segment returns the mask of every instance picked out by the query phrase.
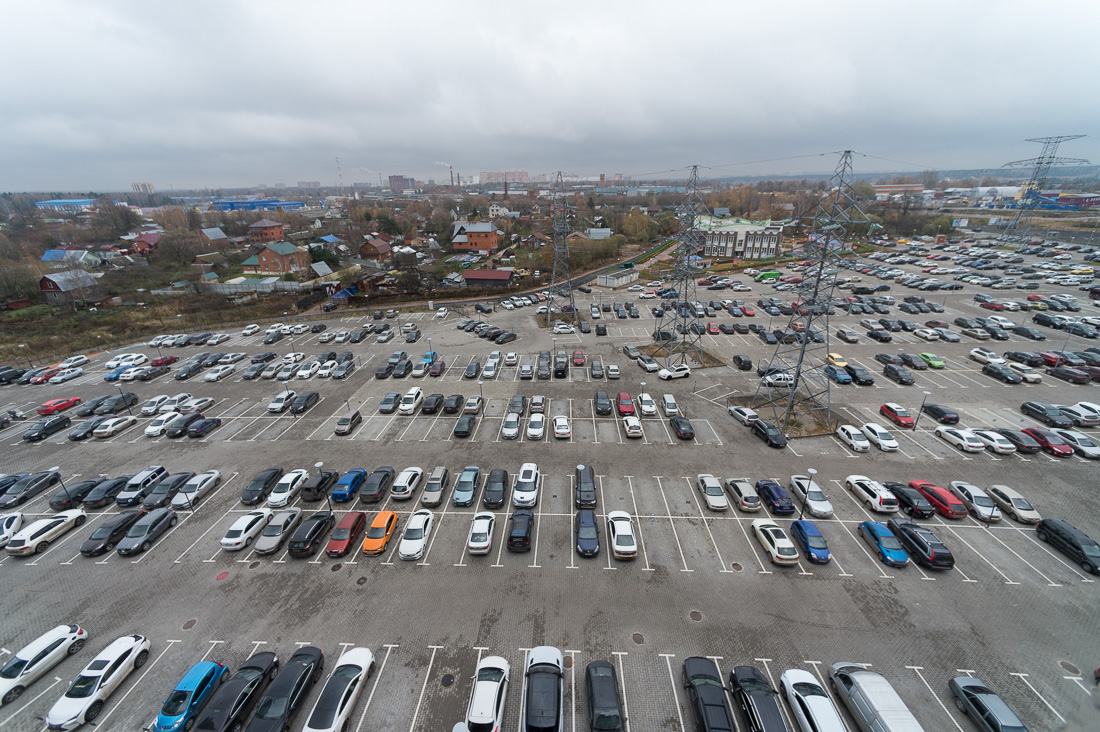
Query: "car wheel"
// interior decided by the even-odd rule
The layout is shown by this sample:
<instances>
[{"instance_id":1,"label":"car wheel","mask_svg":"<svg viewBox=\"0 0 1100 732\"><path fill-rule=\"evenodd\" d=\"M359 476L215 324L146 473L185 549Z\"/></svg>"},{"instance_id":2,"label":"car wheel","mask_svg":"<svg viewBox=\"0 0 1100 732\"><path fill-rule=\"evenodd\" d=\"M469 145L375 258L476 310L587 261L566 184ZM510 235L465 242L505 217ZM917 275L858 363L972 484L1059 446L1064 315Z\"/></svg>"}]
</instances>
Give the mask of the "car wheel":
<instances>
[{"instance_id":1,"label":"car wheel","mask_svg":"<svg viewBox=\"0 0 1100 732\"><path fill-rule=\"evenodd\" d=\"M341 727L341 732L347 732L350 722L349 720L346 720Z\"/></svg>"},{"instance_id":2,"label":"car wheel","mask_svg":"<svg viewBox=\"0 0 1100 732\"><path fill-rule=\"evenodd\" d=\"M246 540L245 545L246 547L250 546L252 542L252 538L250 537L247 539Z\"/></svg>"},{"instance_id":3,"label":"car wheel","mask_svg":"<svg viewBox=\"0 0 1100 732\"><path fill-rule=\"evenodd\" d=\"M82 526L85 522L87 517L82 515L76 518L74 523L76 527Z\"/></svg>"},{"instance_id":4,"label":"car wheel","mask_svg":"<svg viewBox=\"0 0 1100 732\"><path fill-rule=\"evenodd\" d=\"M1037 530L1037 535L1038 539L1044 543L1048 541L1048 537L1045 531L1041 530Z\"/></svg>"},{"instance_id":5,"label":"car wheel","mask_svg":"<svg viewBox=\"0 0 1100 732\"><path fill-rule=\"evenodd\" d=\"M176 525L178 521L178 518L174 516L170 521L169 524L170 528L171 527Z\"/></svg>"},{"instance_id":6,"label":"car wheel","mask_svg":"<svg viewBox=\"0 0 1100 732\"><path fill-rule=\"evenodd\" d=\"M966 714L969 712L960 698L954 695L953 700L955 705L960 712Z\"/></svg>"},{"instance_id":7,"label":"car wheel","mask_svg":"<svg viewBox=\"0 0 1100 732\"><path fill-rule=\"evenodd\" d=\"M49 546L49 541L41 541L35 548L35 553L38 554L45 552Z\"/></svg>"},{"instance_id":8,"label":"car wheel","mask_svg":"<svg viewBox=\"0 0 1100 732\"><path fill-rule=\"evenodd\" d=\"M269 680L274 680L278 676L279 670L279 666L277 662L272 669L269 674Z\"/></svg>"},{"instance_id":9,"label":"car wheel","mask_svg":"<svg viewBox=\"0 0 1100 732\"><path fill-rule=\"evenodd\" d=\"M230 728L230 732L242 732L243 722L238 721Z\"/></svg>"},{"instance_id":10,"label":"car wheel","mask_svg":"<svg viewBox=\"0 0 1100 732\"><path fill-rule=\"evenodd\" d=\"M85 714L84 721L88 724L98 717L104 705L103 701L95 701L89 708Z\"/></svg>"},{"instance_id":11,"label":"car wheel","mask_svg":"<svg viewBox=\"0 0 1100 732\"><path fill-rule=\"evenodd\" d=\"M10 704L19 698L23 691L23 687L18 686L9 690L7 694L6 693L1 701L5 704Z\"/></svg>"},{"instance_id":12,"label":"car wheel","mask_svg":"<svg viewBox=\"0 0 1100 732\"><path fill-rule=\"evenodd\" d=\"M1087 561L1083 561L1081 564L1082 569L1088 574L1094 574L1095 570L1091 563Z\"/></svg>"},{"instance_id":13,"label":"car wheel","mask_svg":"<svg viewBox=\"0 0 1100 732\"><path fill-rule=\"evenodd\" d=\"M67 653L69 655L73 655L82 649L85 643L85 639L78 639L68 646Z\"/></svg>"},{"instance_id":14,"label":"car wheel","mask_svg":"<svg viewBox=\"0 0 1100 732\"><path fill-rule=\"evenodd\" d=\"M869 501L871 500L865 501L865 506L868 511L873 511L873 507L871 501Z\"/></svg>"},{"instance_id":15,"label":"car wheel","mask_svg":"<svg viewBox=\"0 0 1100 732\"><path fill-rule=\"evenodd\" d=\"M142 650L134 660L134 668L135 670L140 668L147 662L149 654L147 650Z\"/></svg>"},{"instance_id":16,"label":"car wheel","mask_svg":"<svg viewBox=\"0 0 1100 732\"><path fill-rule=\"evenodd\" d=\"M145 552L151 547L151 543L150 541L146 541L142 543L141 548L141 552Z\"/></svg>"},{"instance_id":17,"label":"car wheel","mask_svg":"<svg viewBox=\"0 0 1100 732\"><path fill-rule=\"evenodd\" d=\"M190 717L185 723L183 728L184 732L189 732L193 727L195 722L194 717Z\"/></svg>"}]
</instances>

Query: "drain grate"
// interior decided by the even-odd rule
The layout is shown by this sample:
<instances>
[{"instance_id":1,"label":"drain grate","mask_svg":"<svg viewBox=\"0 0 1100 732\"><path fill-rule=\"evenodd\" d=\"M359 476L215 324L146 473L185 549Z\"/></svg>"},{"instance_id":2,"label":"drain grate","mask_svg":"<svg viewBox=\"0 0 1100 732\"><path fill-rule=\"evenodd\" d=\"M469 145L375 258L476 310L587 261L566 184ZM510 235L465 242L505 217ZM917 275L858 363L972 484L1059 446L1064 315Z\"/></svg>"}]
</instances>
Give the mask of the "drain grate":
<instances>
[{"instance_id":1,"label":"drain grate","mask_svg":"<svg viewBox=\"0 0 1100 732\"><path fill-rule=\"evenodd\" d=\"M1060 666L1065 670L1071 674L1079 676L1081 673L1080 669L1073 664L1067 661L1060 661Z\"/></svg>"},{"instance_id":2,"label":"drain grate","mask_svg":"<svg viewBox=\"0 0 1100 732\"><path fill-rule=\"evenodd\" d=\"M193 628L197 623L197 619L189 619L183 624L182 629L185 630L189 630Z\"/></svg>"},{"instance_id":3,"label":"drain grate","mask_svg":"<svg viewBox=\"0 0 1100 732\"><path fill-rule=\"evenodd\" d=\"M567 655L564 659L564 669L568 669L572 668L574 664L574 660L571 655Z\"/></svg>"},{"instance_id":4,"label":"drain grate","mask_svg":"<svg viewBox=\"0 0 1100 732\"><path fill-rule=\"evenodd\" d=\"M443 675L441 682L442 686L446 688L450 687L454 682L455 678L453 674L448 673Z\"/></svg>"},{"instance_id":5,"label":"drain grate","mask_svg":"<svg viewBox=\"0 0 1100 732\"><path fill-rule=\"evenodd\" d=\"M356 580L356 584L360 586L361 586L367 583L368 579L366 576L361 576Z\"/></svg>"},{"instance_id":6,"label":"drain grate","mask_svg":"<svg viewBox=\"0 0 1100 732\"><path fill-rule=\"evenodd\" d=\"M643 645L645 642L644 636L640 633L633 633L632 638L633 642L638 645Z\"/></svg>"},{"instance_id":7,"label":"drain grate","mask_svg":"<svg viewBox=\"0 0 1100 732\"><path fill-rule=\"evenodd\" d=\"M735 562L731 564L732 569L738 572L742 571L744 569L742 564Z\"/></svg>"},{"instance_id":8,"label":"drain grate","mask_svg":"<svg viewBox=\"0 0 1100 732\"><path fill-rule=\"evenodd\" d=\"M332 565L330 571L332 572L336 572L340 570L342 568L343 564L341 563L337 563Z\"/></svg>"},{"instance_id":9,"label":"drain grate","mask_svg":"<svg viewBox=\"0 0 1100 732\"><path fill-rule=\"evenodd\" d=\"M695 611L691 611L689 614L690 619L696 622L700 622L703 617L702 613Z\"/></svg>"},{"instance_id":10,"label":"drain grate","mask_svg":"<svg viewBox=\"0 0 1100 732\"><path fill-rule=\"evenodd\" d=\"M249 568L251 570L258 568L261 564L262 563L258 561L254 561L250 563Z\"/></svg>"}]
</instances>

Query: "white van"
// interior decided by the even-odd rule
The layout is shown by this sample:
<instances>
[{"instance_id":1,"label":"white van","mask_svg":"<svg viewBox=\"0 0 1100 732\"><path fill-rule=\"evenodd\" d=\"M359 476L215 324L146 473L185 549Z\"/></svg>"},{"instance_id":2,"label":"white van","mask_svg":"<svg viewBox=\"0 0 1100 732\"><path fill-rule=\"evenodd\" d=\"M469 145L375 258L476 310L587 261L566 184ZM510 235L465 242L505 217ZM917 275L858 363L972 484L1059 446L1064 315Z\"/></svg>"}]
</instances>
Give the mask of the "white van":
<instances>
[{"instance_id":1,"label":"white van","mask_svg":"<svg viewBox=\"0 0 1100 732\"><path fill-rule=\"evenodd\" d=\"M413 415L420 406L423 400L423 391L418 387L411 387L402 398L397 412L402 415Z\"/></svg>"},{"instance_id":2,"label":"white van","mask_svg":"<svg viewBox=\"0 0 1100 732\"><path fill-rule=\"evenodd\" d=\"M849 662L838 662L830 667L829 676L837 693L856 721L860 729L866 732L923 732L923 728L888 681L881 675Z\"/></svg>"}]
</instances>

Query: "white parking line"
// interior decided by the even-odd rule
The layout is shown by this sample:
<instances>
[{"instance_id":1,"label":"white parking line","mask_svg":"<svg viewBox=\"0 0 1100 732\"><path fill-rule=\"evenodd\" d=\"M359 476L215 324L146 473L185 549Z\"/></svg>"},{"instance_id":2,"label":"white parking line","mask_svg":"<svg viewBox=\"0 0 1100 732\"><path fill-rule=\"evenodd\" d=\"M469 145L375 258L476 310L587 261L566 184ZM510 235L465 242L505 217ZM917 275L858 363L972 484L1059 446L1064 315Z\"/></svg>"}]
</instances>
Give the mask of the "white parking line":
<instances>
[{"instance_id":1,"label":"white parking line","mask_svg":"<svg viewBox=\"0 0 1100 732\"><path fill-rule=\"evenodd\" d=\"M653 476L656 480L658 484L670 523L684 567L679 571L688 572L693 572L694 570L688 568L682 546L676 529L675 522L672 517L669 505L659 476Z\"/></svg>"},{"instance_id":2,"label":"white parking line","mask_svg":"<svg viewBox=\"0 0 1100 732\"><path fill-rule=\"evenodd\" d=\"M924 667L918 666L907 665L906 668L914 671L918 677L939 705L944 712L951 720L959 732L963 732L963 728L949 711L946 706L932 688L921 672Z\"/></svg>"},{"instance_id":3,"label":"white parking line","mask_svg":"<svg viewBox=\"0 0 1100 732\"><path fill-rule=\"evenodd\" d=\"M41 697L54 688L57 684L62 682L62 678L57 676L54 677L54 682L10 715L2 720L0 720L0 727L4 727L10 721L30 706Z\"/></svg>"},{"instance_id":4,"label":"white parking line","mask_svg":"<svg viewBox=\"0 0 1100 732\"><path fill-rule=\"evenodd\" d=\"M676 704L677 710L677 718L679 722L681 732L687 732L684 723L684 713L682 709L677 691L677 686L674 674L671 665L671 658L676 656L673 654L657 654L661 657L665 658L668 671L673 698Z\"/></svg>"},{"instance_id":5,"label":"white parking line","mask_svg":"<svg viewBox=\"0 0 1100 732\"><path fill-rule=\"evenodd\" d=\"M1028 674L1024 673L1014 672L1009 675L1020 678L1028 687L1043 703L1063 724L1067 721L1066 720L1032 684L1028 679Z\"/></svg>"},{"instance_id":6,"label":"white parking line","mask_svg":"<svg viewBox=\"0 0 1100 732\"><path fill-rule=\"evenodd\" d=\"M383 671L393 649L398 648L398 644L383 644L386 649L386 653L375 675L375 680L364 706L364 708L356 728L356 732L361 732L362 727L376 691Z\"/></svg>"},{"instance_id":7,"label":"white parking line","mask_svg":"<svg viewBox=\"0 0 1100 732\"><path fill-rule=\"evenodd\" d=\"M632 476L625 476L628 482L628 486L633 506L634 525L636 528L639 542L641 546L645 563L644 571L655 571L655 569L650 567L648 556L643 535L641 529L640 515L638 511L636 500L632 483ZM602 490L602 476L601 478L601 492Z\"/></svg>"}]
</instances>

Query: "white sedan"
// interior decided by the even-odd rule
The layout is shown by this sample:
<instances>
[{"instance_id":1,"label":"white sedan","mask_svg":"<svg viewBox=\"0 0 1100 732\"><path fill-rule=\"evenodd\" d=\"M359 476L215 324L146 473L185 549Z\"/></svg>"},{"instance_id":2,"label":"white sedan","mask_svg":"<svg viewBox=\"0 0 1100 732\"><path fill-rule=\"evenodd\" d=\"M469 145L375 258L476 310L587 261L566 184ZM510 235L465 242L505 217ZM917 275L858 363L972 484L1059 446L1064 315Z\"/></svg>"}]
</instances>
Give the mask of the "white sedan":
<instances>
[{"instance_id":1,"label":"white sedan","mask_svg":"<svg viewBox=\"0 0 1100 732\"><path fill-rule=\"evenodd\" d=\"M896 451L900 447L897 441L882 425L875 423L868 423L862 426L861 431L868 441L876 445L881 451Z\"/></svg>"},{"instance_id":2,"label":"white sedan","mask_svg":"<svg viewBox=\"0 0 1100 732\"><path fill-rule=\"evenodd\" d=\"M83 355L78 355L69 358L60 363L59 366L64 369L74 368L88 363L89 360L87 356Z\"/></svg>"},{"instance_id":3,"label":"white sedan","mask_svg":"<svg viewBox=\"0 0 1100 732\"><path fill-rule=\"evenodd\" d=\"M84 645L88 637L87 631L77 625L62 624L48 631L14 654L6 663L0 677L0 704L10 705L15 702L30 685L65 658L78 652Z\"/></svg>"},{"instance_id":4,"label":"white sedan","mask_svg":"<svg viewBox=\"0 0 1100 732\"><path fill-rule=\"evenodd\" d=\"M112 370L124 366L132 366L141 365L149 360L143 354L127 353L125 354L120 354L107 361L104 365L105 370Z\"/></svg>"},{"instance_id":5,"label":"white sedan","mask_svg":"<svg viewBox=\"0 0 1100 732\"><path fill-rule=\"evenodd\" d=\"M83 375L85 373L83 368L77 367L75 368L68 368L61 371L49 379L47 383L54 384L60 384L76 378Z\"/></svg>"},{"instance_id":6,"label":"white sedan","mask_svg":"<svg viewBox=\"0 0 1100 732\"><path fill-rule=\"evenodd\" d=\"M793 493L805 506L807 513L816 518L830 518L833 514L833 508L820 486L809 475L792 475L790 479L790 486Z\"/></svg>"},{"instance_id":7,"label":"white sedan","mask_svg":"<svg viewBox=\"0 0 1100 732\"><path fill-rule=\"evenodd\" d=\"M782 565L796 564L799 560L799 554L794 544L782 529L772 519L757 519L752 522L752 529L762 547L772 563Z\"/></svg>"},{"instance_id":8,"label":"white sedan","mask_svg":"<svg viewBox=\"0 0 1100 732\"><path fill-rule=\"evenodd\" d=\"M479 555L488 554L492 547L492 538L495 522L495 515L491 512L479 512L474 515L471 524L467 546L468 552L473 555Z\"/></svg>"},{"instance_id":9,"label":"white sedan","mask_svg":"<svg viewBox=\"0 0 1100 732\"><path fill-rule=\"evenodd\" d=\"M333 670L317 698L302 732L337 732L349 728L350 718L375 664L374 654L366 647L355 647L344 651L336 660Z\"/></svg>"},{"instance_id":10,"label":"white sedan","mask_svg":"<svg viewBox=\"0 0 1100 732\"><path fill-rule=\"evenodd\" d=\"M133 416L127 415L109 419L99 425L93 432L93 437L102 439L111 437L136 424L137 418Z\"/></svg>"},{"instance_id":11,"label":"white sedan","mask_svg":"<svg viewBox=\"0 0 1100 732\"><path fill-rule=\"evenodd\" d=\"M637 400L638 408L642 416L657 416L658 411L657 404L650 394L642 392L638 395Z\"/></svg>"},{"instance_id":12,"label":"white sedan","mask_svg":"<svg viewBox=\"0 0 1100 732\"><path fill-rule=\"evenodd\" d=\"M406 500L412 498L414 493L422 478L424 472L421 468L413 466L402 470L395 479L391 487L391 497L395 500Z\"/></svg>"},{"instance_id":13,"label":"white sedan","mask_svg":"<svg viewBox=\"0 0 1100 732\"><path fill-rule=\"evenodd\" d=\"M948 426L939 426L935 431L936 436L955 447L966 452L981 452L985 450L985 444L974 435L971 431L967 429Z\"/></svg>"},{"instance_id":14,"label":"white sedan","mask_svg":"<svg viewBox=\"0 0 1100 732\"><path fill-rule=\"evenodd\" d=\"M611 545L613 556L617 559L636 559L638 547L634 532L632 519L626 511L612 511L607 514L608 538Z\"/></svg>"},{"instance_id":15,"label":"white sedan","mask_svg":"<svg viewBox=\"0 0 1100 732\"><path fill-rule=\"evenodd\" d=\"M333 372L337 367L339 365L337 361L333 360L328 360L319 367L316 374L318 378L330 378Z\"/></svg>"},{"instance_id":16,"label":"white sedan","mask_svg":"<svg viewBox=\"0 0 1100 732\"><path fill-rule=\"evenodd\" d=\"M251 545L253 541L262 531L270 521L273 515L272 509L265 507L253 510L237 518L226 532L220 542L222 548L227 551L238 551Z\"/></svg>"},{"instance_id":17,"label":"white sedan","mask_svg":"<svg viewBox=\"0 0 1100 732\"><path fill-rule=\"evenodd\" d=\"M218 362L220 364L234 364L239 362L248 357L248 354L241 352L232 352L221 357Z\"/></svg>"},{"instance_id":18,"label":"white sedan","mask_svg":"<svg viewBox=\"0 0 1100 732\"><path fill-rule=\"evenodd\" d=\"M185 402L179 409L181 414L189 414L204 411L215 404L215 400L210 397L193 397Z\"/></svg>"},{"instance_id":19,"label":"white sedan","mask_svg":"<svg viewBox=\"0 0 1100 732\"><path fill-rule=\"evenodd\" d=\"M298 363L304 360L306 356L306 354L302 352L292 352L285 355L282 360L285 363Z\"/></svg>"},{"instance_id":20,"label":"white sedan","mask_svg":"<svg viewBox=\"0 0 1100 732\"><path fill-rule=\"evenodd\" d=\"M697 474L697 486L706 503L708 509L714 511L724 511L728 509L729 504L721 483L713 474Z\"/></svg>"},{"instance_id":21,"label":"white sedan","mask_svg":"<svg viewBox=\"0 0 1100 732\"><path fill-rule=\"evenodd\" d=\"M256 324L251 324L247 326L242 330L242 336L249 336L259 332L260 326Z\"/></svg>"},{"instance_id":22,"label":"white sedan","mask_svg":"<svg viewBox=\"0 0 1100 732\"><path fill-rule=\"evenodd\" d=\"M1016 448L1014 444L1008 440L1003 435L991 430L971 430L971 433L984 445L986 449L998 454L1008 454L1016 452Z\"/></svg>"},{"instance_id":23,"label":"white sedan","mask_svg":"<svg viewBox=\"0 0 1100 732\"><path fill-rule=\"evenodd\" d=\"M216 382L236 371L236 366L232 364L227 364L213 367L204 377L204 381L209 382Z\"/></svg>"},{"instance_id":24,"label":"white sedan","mask_svg":"<svg viewBox=\"0 0 1100 732\"><path fill-rule=\"evenodd\" d=\"M171 412L178 412L186 402L192 398L192 393L182 392L164 401L158 408L158 413L163 414Z\"/></svg>"},{"instance_id":25,"label":"white sedan","mask_svg":"<svg viewBox=\"0 0 1100 732\"><path fill-rule=\"evenodd\" d=\"M727 409L729 415L745 426L750 426L759 419L758 415L752 408L741 406L732 406Z\"/></svg>"},{"instance_id":26,"label":"white sedan","mask_svg":"<svg viewBox=\"0 0 1100 732\"><path fill-rule=\"evenodd\" d=\"M562 415L553 417L553 423L554 437L557 439L569 439L571 436L571 427L568 417Z\"/></svg>"},{"instance_id":27,"label":"white sedan","mask_svg":"<svg viewBox=\"0 0 1100 732\"><path fill-rule=\"evenodd\" d=\"M838 427L835 434L838 438L854 452L865 452L869 451L870 443L857 426L845 424Z\"/></svg>"},{"instance_id":28,"label":"white sedan","mask_svg":"<svg viewBox=\"0 0 1100 732\"><path fill-rule=\"evenodd\" d=\"M317 361L313 361L304 365L297 371L296 378L305 380L310 378L317 374L321 368L321 364Z\"/></svg>"},{"instance_id":29,"label":"white sedan","mask_svg":"<svg viewBox=\"0 0 1100 732\"><path fill-rule=\"evenodd\" d=\"M434 513L427 509L420 509L411 515L406 525L399 544L398 553L400 559L408 561L420 559L424 556L434 523Z\"/></svg>"},{"instance_id":30,"label":"white sedan","mask_svg":"<svg viewBox=\"0 0 1100 732\"><path fill-rule=\"evenodd\" d=\"M534 413L529 416L526 431L526 438L529 440L542 440L545 434L545 415L541 413Z\"/></svg>"},{"instance_id":31,"label":"white sedan","mask_svg":"<svg viewBox=\"0 0 1100 732\"><path fill-rule=\"evenodd\" d=\"M79 674L62 697L53 706L43 719L50 730L71 730L92 722L100 715L107 700L122 684L131 673L145 665L149 656L150 641L144 636L135 634L119 637L97 655Z\"/></svg>"},{"instance_id":32,"label":"white sedan","mask_svg":"<svg viewBox=\"0 0 1100 732\"><path fill-rule=\"evenodd\" d=\"M560 321L555 324L552 332L555 334L575 334L575 328L571 325Z\"/></svg>"},{"instance_id":33,"label":"white sedan","mask_svg":"<svg viewBox=\"0 0 1100 732\"><path fill-rule=\"evenodd\" d=\"M145 368L141 366L134 366L119 374L118 381L133 381Z\"/></svg>"},{"instance_id":34,"label":"white sedan","mask_svg":"<svg viewBox=\"0 0 1100 732\"><path fill-rule=\"evenodd\" d=\"M926 341L936 341L940 340L940 336L939 332L929 328L922 328L914 330L913 334L918 337Z\"/></svg>"},{"instance_id":35,"label":"white sedan","mask_svg":"<svg viewBox=\"0 0 1100 732\"><path fill-rule=\"evenodd\" d=\"M157 414L161 405L170 398L168 397L170 396L162 394L153 397L147 400L140 409L140 414L143 416L152 416Z\"/></svg>"},{"instance_id":36,"label":"white sedan","mask_svg":"<svg viewBox=\"0 0 1100 732\"><path fill-rule=\"evenodd\" d=\"M309 476L309 471L302 469L295 469L284 474L272 489L267 499L266 506L273 508L280 508L289 505L299 493L302 486Z\"/></svg>"},{"instance_id":37,"label":"white sedan","mask_svg":"<svg viewBox=\"0 0 1100 732\"><path fill-rule=\"evenodd\" d=\"M70 509L36 521L25 526L13 535L8 542L5 549L9 555L22 556L40 553L47 550L51 542L59 538L72 529L83 525L87 519L87 515L83 509Z\"/></svg>"},{"instance_id":38,"label":"white sedan","mask_svg":"<svg viewBox=\"0 0 1100 732\"><path fill-rule=\"evenodd\" d=\"M206 341L204 345L209 346L215 346L226 341L230 340L230 336L228 334L220 333L209 337Z\"/></svg>"},{"instance_id":39,"label":"white sedan","mask_svg":"<svg viewBox=\"0 0 1100 732\"><path fill-rule=\"evenodd\" d=\"M794 718L803 732L809 731L834 732L846 729L837 710L829 696L813 674L802 669L788 669L780 676L780 685L790 705Z\"/></svg>"},{"instance_id":40,"label":"white sedan","mask_svg":"<svg viewBox=\"0 0 1100 732\"><path fill-rule=\"evenodd\" d=\"M1057 429L1053 431L1073 448L1076 453L1082 457L1089 459L1100 459L1100 446L1087 435L1081 432L1072 430Z\"/></svg>"},{"instance_id":41,"label":"white sedan","mask_svg":"<svg viewBox=\"0 0 1100 732\"><path fill-rule=\"evenodd\" d=\"M622 420L623 427L627 437L632 439L641 438L644 436L641 422L636 416L624 416Z\"/></svg>"},{"instance_id":42,"label":"white sedan","mask_svg":"<svg viewBox=\"0 0 1100 732\"><path fill-rule=\"evenodd\" d=\"M221 480L221 473L217 470L208 470L192 477L180 488L177 494L172 498L171 507L176 510L191 509L209 492L218 486Z\"/></svg>"},{"instance_id":43,"label":"white sedan","mask_svg":"<svg viewBox=\"0 0 1100 732\"><path fill-rule=\"evenodd\" d=\"M144 431L145 435L151 437L158 437L166 433L172 422L182 415L178 412L174 411L163 413L156 416L147 426Z\"/></svg>"},{"instance_id":44,"label":"white sedan","mask_svg":"<svg viewBox=\"0 0 1100 732\"><path fill-rule=\"evenodd\" d=\"M659 379L668 380L688 377L691 373L691 369L685 364L678 364L670 367L660 369L657 374Z\"/></svg>"},{"instance_id":45,"label":"white sedan","mask_svg":"<svg viewBox=\"0 0 1100 732\"><path fill-rule=\"evenodd\" d=\"M10 514L0 515L0 548L5 547L12 537L20 530L24 523L24 517L22 513L12 513Z\"/></svg>"}]
</instances>

